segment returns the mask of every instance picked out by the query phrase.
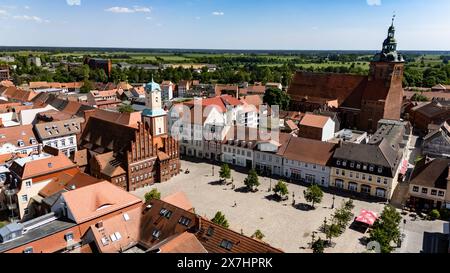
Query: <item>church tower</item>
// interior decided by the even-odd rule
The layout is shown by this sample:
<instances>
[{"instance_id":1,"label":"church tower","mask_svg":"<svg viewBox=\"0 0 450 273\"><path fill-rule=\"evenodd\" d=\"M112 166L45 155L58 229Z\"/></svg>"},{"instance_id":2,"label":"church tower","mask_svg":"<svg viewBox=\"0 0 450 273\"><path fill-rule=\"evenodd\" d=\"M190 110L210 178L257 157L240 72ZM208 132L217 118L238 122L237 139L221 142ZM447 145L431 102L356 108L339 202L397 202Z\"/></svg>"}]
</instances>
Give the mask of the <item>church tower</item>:
<instances>
[{"instance_id":1,"label":"church tower","mask_svg":"<svg viewBox=\"0 0 450 273\"><path fill-rule=\"evenodd\" d=\"M167 113L163 110L162 105L161 89L159 84L155 83L152 78L152 81L145 86L145 92L146 100L145 98L146 105L146 109L143 111L142 116L143 123L150 128L150 130L152 137L158 137L167 135Z\"/></svg>"},{"instance_id":2,"label":"church tower","mask_svg":"<svg viewBox=\"0 0 450 273\"><path fill-rule=\"evenodd\" d=\"M387 38L384 40L381 52L376 54L370 64L370 69L368 79L368 83L363 95L361 112L360 127L364 128L370 132L376 132L379 119L386 119L399 120L401 113L401 107L403 99L403 85L402 87L405 60L402 55L397 52L397 43L395 36L394 15L391 25L388 30Z\"/></svg>"}]
</instances>

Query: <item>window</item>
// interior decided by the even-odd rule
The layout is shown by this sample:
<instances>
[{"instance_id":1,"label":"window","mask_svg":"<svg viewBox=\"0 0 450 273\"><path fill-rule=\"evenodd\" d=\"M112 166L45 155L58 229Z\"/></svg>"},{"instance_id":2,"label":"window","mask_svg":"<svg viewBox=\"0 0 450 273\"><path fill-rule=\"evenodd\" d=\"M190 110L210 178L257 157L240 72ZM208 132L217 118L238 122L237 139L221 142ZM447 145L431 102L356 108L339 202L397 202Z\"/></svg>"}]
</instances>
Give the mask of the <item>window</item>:
<instances>
[{"instance_id":1,"label":"window","mask_svg":"<svg viewBox=\"0 0 450 273\"><path fill-rule=\"evenodd\" d=\"M363 170L367 170L367 165L363 165Z\"/></svg>"},{"instance_id":2,"label":"window","mask_svg":"<svg viewBox=\"0 0 450 273\"><path fill-rule=\"evenodd\" d=\"M24 215L28 215L29 214L29 210L30 209L26 208L24 210Z\"/></svg>"},{"instance_id":3,"label":"window","mask_svg":"<svg viewBox=\"0 0 450 273\"><path fill-rule=\"evenodd\" d=\"M126 213L123 214L124 221L129 221L130 219L129 215Z\"/></svg>"},{"instance_id":4,"label":"window","mask_svg":"<svg viewBox=\"0 0 450 273\"><path fill-rule=\"evenodd\" d=\"M111 241L114 242L118 240L118 239L115 234L111 234L110 237Z\"/></svg>"},{"instance_id":5,"label":"window","mask_svg":"<svg viewBox=\"0 0 450 273\"><path fill-rule=\"evenodd\" d=\"M431 195L436 196L437 194L437 190L431 190Z\"/></svg>"},{"instance_id":6,"label":"window","mask_svg":"<svg viewBox=\"0 0 450 273\"><path fill-rule=\"evenodd\" d=\"M419 187L415 186L413 188L413 192L419 192Z\"/></svg>"},{"instance_id":7,"label":"window","mask_svg":"<svg viewBox=\"0 0 450 273\"><path fill-rule=\"evenodd\" d=\"M388 182L386 178L384 180L384 184L387 184Z\"/></svg>"},{"instance_id":8,"label":"window","mask_svg":"<svg viewBox=\"0 0 450 273\"><path fill-rule=\"evenodd\" d=\"M339 160L337 160L336 165L339 166L341 165L341 161Z\"/></svg>"},{"instance_id":9,"label":"window","mask_svg":"<svg viewBox=\"0 0 450 273\"><path fill-rule=\"evenodd\" d=\"M343 161L342 164L342 166L345 166L343 167L347 166L347 162L345 161Z\"/></svg>"},{"instance_id":10,"label":"window","mask_svg":"<svg viewBox=\"0 0 450 273\"><path fill-rule=\"evenodd\" d=\"M372 181L372 176L369 175L368 177L368 181Z\"/></svg>"},{"instance_id":11,"label":"window","mask_svg":"<svg viewBox=\"0 0 450 273\"><path fill-rule=\"evenodd\" d=\"M381 183L381 178L379 177L377 177L377 183Z\"/></svg>"},{"instance_id":12,"label":"window","mask_svg":"<svg viewBox=\"0 0 450 273\"><path fill-rule=\"evenodd\" d=\"M351 168L354 168L355 165L354 162L351 162L350 165Z\"/></svg>"},{"instance_id":13,"label":"window","mask_svg":"<svg viewBox=\"0 0 450 273\"><path fill-rule=\"evenodd\" d=\"M336 175L339 175L339 169L336 169Z\"/></svg>"},{"instance_id":14,"label":"window","mask_svg":"<svg viewBox=\"0 0 450 273\"><path fill-rule=\"evenodd\" d=\"M360 166L362 165L358 164L356 166L357 169L360 169L362 167Z\"/></svg>"},{"instance_id":15,"label":"window","mask_svg":"<svg viewBox=\"0 0 450 273\"><path fill-rule=\"evenodd\" d=\"M422 193L424 194L428 194L428 189L426 188L422 188Z\"/></svg>"},{"instance_id":16,"label":"window","mask_svg":"<svg viewBox=\"0 0 450 273\"><path fill-rule=\"evenodd\" d=\"M352 182L351 181L348 185L348 190L356 192L358 188L357 184Z\"/></svg>"},{"instance_id":17,"label":"window","mask_svg":"<svg viewBox=\"0 0 450 273\"><path fill-rule=\"evenodd\" d=\"M345 170L342 170L341 172L342 176L345 176Z\"/></svg>"},{"instance_id":18,"label":"window","mask_svg":"<svg viewBox=\"0 0 450 273\"><path fill-rule=\"evenodd\" d=\"M372 166L370 166L369 169L369 171L373 172L374 171L374 167Z\"/></svg>"},{"instance_id":19,"label":"window","mask_svg":"<svg viewBox=\"0 0 450 273\"><path fill-rule=\"evenodd\" d=\"M26 183L25 184L27 188L31 188L32 184L32 182L30 181L26 181Z\"/></svg>"},{"instance_id":20,"label":"window","mask_svg":"<svg viewBox=\"0 0 450 273\"><path fill-rule=\"evenodd\" d=\"M68 243L69 242L73 241L74 237L73 233L68 233L65 235L65 239Z\"/></svg>"},{"instance_id":21,"label":"window","mask_svg":"<svg viewBox=\"0 0 450 273\"><path fill-rule=\"evenodd\" d=\"M209 236L213 236L214 234L214 228L213 227L209 227L207 231L207 235Z\"/></svg>"},{"instance_id":22,"label":"window","mask_svg":"<svg viewBox=\"0 0 450 273\"><path fill-rule=\"evenodd\" d=\"M179 219L179 224L181 224L185 226L190 226L188 225L192 222L191 221L190 219L183 216Z\"/></svg>"},{"instance_id":23,"label":"window","mask_svg":"<svg viewBox=\"0 0 450 273\"><path fill-rule=\"evenodd\" d=\"M362 179L365 180L366 178L365 174L362 174Z\"/></svg>"},{"instance_id":24,"label":"window","mask_svg":"<svg viewBox=\"0 0 450 273\"><path fill-rule=\"evenodd\" d=\"M356 173L356 178L359 179L360 175L359 173Z\"/></svg>"},{"instance_id":25,"label":"window","mask_svg":"<svg viewBox=\"0 0 450 273\"><path fill-rule=\"evenodd\" d=\"M439 197L443 197L445 193L443 192L445 191L439 191L438 195Z\"/></svg>"},{"instance_id":26,"label":"window","mask_svg":"<svg viewBox=\"0 0 450 273\"><path fill-rule=\"evenodd\" d=\"M32 247L28 247L24 249L23 253L33 253L33 248Z\"/></svg>"},{"instance_id":27,"label":"window","mask_svg":"<svg viewBox=\"0 0 450 273\"><path fill-rule=\"evenodd\" d=\"M378 169L378 173L382 173L383 169L384 168L380 167Z\"/></svg>"},{"instance_id":28,"label":"window","mask_svg":"<svg viewBox=\"0 0 450 273\"><path fill-rule=\"evenodd\" d=\"M231 250L233 246L233 243L227 240L222 240L222 242L220 244L221 247L227 249L227 250Z\"/></svg>"},{"instance_id":29,"label":"window","mask_svg":"<svg viewBox=\"0 0 450 273\"><path fill-rule=\"evenodd\" d=\"M352 178L353 178L353 172L350 172L349 177Z\"/></svg>"},{"instance_id":30,"label":"window","mask_svg":"<svg viewBox=\"0 0 450 273\"><path fill-rule=\"evenodd\" d=\"M160 215L166 217L168 220L172 214L172 211L168 210L164 208L162 210L161 208Z\"/></svg>"},{"instance_id":31,"label":"window","mask_svg":"<svg viewBox=\"0 0 450 273\"><path fill-rule=\"evenodd\" d=\"M28 202L28 196L26 195L22 195L21 198L22 202Z\"/></svg>"},{"instance_id":32,"label":"window","mask_svg":"<svg viewBox=\"0 0 450 273\"><path fill-rule=\"evenodd\" d=\"M160 237L161 233L158 229L155 229L152 234L153 237L157 239L158 238Z\"/></svg>"},{"instance_id":33,"label":"window","mask_svg":"<svg viewBox=\"0 0 450 273\"><path fill-rule=\"evenodd\" d=\"M63 138L61 141L61 145L64 146L66 145L65 140Z\"/></svg>"},{"instance_id":34,"label":"window","mask_svg":"<svg viewBox=\"0 0 450 273\"><path fill-rule=\"evenodd\" d=\"M120 233L119 232L115 232L114 234L118 241L119 240L122 238L122 237Z\"/></svg>"}]
</instances>

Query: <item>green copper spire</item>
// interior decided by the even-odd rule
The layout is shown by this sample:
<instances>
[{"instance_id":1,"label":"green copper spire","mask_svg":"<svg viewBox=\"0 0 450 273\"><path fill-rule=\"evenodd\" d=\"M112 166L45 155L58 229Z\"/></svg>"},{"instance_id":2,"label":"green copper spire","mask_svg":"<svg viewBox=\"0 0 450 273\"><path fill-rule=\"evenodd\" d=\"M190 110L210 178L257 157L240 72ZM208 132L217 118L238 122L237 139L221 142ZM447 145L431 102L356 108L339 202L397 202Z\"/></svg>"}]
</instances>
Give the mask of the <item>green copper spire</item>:
<instances>
[{"instance_id":1,"label":"green copper spire","mask_svg":"<svg viewBox=\"0 0 450 273\"><path fill-rule=\"evenodd\" d=\"M392 23L388 30L388 35L386 39L384 40L382 49L381 53L380 53L376 55L375 54L374 61L397 62L403 62L404 60L402 55L397 52L397 42L395 38L395 28L394 23L396 15L394 14L392 19Z\"/></svg>"}]
</instances>

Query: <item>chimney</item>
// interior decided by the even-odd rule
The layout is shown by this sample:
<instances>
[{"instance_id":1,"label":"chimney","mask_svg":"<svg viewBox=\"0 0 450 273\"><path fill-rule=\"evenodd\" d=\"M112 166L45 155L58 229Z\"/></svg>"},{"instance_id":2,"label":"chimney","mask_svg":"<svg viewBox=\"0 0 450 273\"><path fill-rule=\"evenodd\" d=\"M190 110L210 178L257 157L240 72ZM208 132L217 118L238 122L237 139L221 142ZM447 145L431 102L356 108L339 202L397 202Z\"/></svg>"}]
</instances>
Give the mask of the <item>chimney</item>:
<instances>
[{"instance_id":1,"label":"chimney","mask_svg":"<svg viewBox=\"0 0 450 273\"><path fill-rule=\"evenodd\" d=\"M38 147L38 155L41 155L43 151L43 144L39 144Z\"/></svg>"}]
</instances>

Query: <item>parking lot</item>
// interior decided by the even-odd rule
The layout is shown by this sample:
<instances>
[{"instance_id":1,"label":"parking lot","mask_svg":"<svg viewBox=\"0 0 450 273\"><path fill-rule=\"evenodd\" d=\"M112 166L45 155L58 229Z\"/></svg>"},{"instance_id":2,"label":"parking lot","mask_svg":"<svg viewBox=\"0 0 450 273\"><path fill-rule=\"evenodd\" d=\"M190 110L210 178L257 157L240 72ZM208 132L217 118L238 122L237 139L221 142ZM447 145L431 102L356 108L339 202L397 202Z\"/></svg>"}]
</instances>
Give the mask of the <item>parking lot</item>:
<instances>
[{"instance_id":1,"label":"parking lot","mask_svg":"<svg viewBox=\"0 0 450 273\"><path fill-rule=\"evenodd\" d=\"M141 189L133 193L141 198L155 186L164 197L179 191L183 191L191 201L195 208L196 213L211 219L217 211L222 211L230 224L230 228L238 232L242 232L250 237L258 228L265 236L264 241L287 252L294 253L311 252L309 245L312 239L312 232L318 232L316 236L326 237L319 232L319 228L323 223L325 218L330 219L333 212L331 208L333 201L332 194L325 193L322 204L317 204L315 210L304 210L298 205L306 203L303 196L304 186L293 184L288 184L289 194L289 200L282 202L271 201L267 198L273 194L268 192L270 184L274 186L277 181L266 178L260 178L259 192L253 193L239 192L239 188L243 187L246 174L232 171L232 175L236 189L216 183L219 179L219 167L214 167L214 176L212 176L212 165L204 162L198 162L182 161L182 170L189 169L189 174L182 173L168 182ZM348 228L343 235L333 240L337 245L333 248L326 249L326 252L347 253L357 253L365 251L365 247L359 241L366 235ZM367 209L381 214L385 204L381 203L354 200L355 208L353 212L356 216L363 209ZM417 249L418 240L414 239L407 243L407 248L411 250ZM345 199L336 195L335 206L339 207ZM293 194L294 193L297 206L292 206ZM426 229L428 224L424 223L419 229Z\"/></svg>"}]
</instances>

